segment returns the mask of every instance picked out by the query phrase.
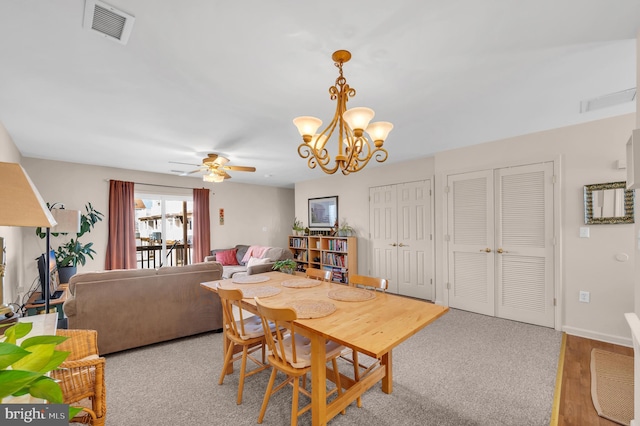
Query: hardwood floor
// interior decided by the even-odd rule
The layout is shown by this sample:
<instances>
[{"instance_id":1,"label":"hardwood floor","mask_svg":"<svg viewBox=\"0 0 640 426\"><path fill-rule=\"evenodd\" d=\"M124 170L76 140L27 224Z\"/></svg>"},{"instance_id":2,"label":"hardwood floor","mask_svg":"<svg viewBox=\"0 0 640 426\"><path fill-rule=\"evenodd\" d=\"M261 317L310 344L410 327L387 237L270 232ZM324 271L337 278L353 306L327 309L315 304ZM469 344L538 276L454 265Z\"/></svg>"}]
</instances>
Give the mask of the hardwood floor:
<instances>
[{"instance_id":1,"label":"hardwood floor","mask_svg":"<svg viewBox=\"0 0 640 426\"><path fill-rule=\"evenodd\" d=\"M614 426L618 424L605 419L598 416L592 402L591 393L590 355L593 348L598 348L609 351L633 356L633 348L616 345L569 335L566 335L565 350L565 356L563 368L561 391L558 414L557 425L562 426L578 425L583 426Z\"/></svg>"}]
</instances>

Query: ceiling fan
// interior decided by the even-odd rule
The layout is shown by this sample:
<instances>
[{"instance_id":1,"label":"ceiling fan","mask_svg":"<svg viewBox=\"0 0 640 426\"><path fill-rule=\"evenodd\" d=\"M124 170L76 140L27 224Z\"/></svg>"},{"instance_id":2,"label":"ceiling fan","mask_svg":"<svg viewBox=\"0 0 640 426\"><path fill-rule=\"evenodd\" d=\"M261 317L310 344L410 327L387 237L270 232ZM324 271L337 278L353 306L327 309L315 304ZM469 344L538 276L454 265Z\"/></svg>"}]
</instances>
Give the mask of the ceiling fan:
<instances>
[{"instance_id":1,"label":"ceiling fan","mask_svg":"<svg viewBox=\"0 0 640 426\"><path fill-rule=\"evenodd\" d=\"M228 179L232 177L225 171L229 170L232 171L255 172L257 168L248 166L234 166L226 165L229 161L229 159L214 153L210 153L202 160L202 164L196 169L184 174L187 175L200 172L205 172L202 180L209 182L221 182L225 179Z\"/></svg>"}]
</instances>

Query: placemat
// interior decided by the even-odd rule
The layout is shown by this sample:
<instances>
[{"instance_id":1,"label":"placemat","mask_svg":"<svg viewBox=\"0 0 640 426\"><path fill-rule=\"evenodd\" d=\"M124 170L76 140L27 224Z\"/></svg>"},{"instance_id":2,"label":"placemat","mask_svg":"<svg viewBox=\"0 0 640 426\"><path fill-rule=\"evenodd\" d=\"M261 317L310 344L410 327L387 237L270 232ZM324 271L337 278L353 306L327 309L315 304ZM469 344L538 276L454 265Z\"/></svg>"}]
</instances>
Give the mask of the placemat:
<instances>
[{"instance_id":1,"label":"placemat","mask_svg":"<svg viewBox=\"0 0 640 426\"><path fill-rule=\"evenodd\" d=\"M232 282L235 283L243 284L248 283L257 283L264 282L270 280L270 277L265 275L249 275L245 276L241 276L232 278Z\"/></svg>"},{"instance_id":2,"label":"placemat","mask_svg":"<svg viewBox=\"0 0 640 426\"><path fill-rule=\"evenodd\" d=\"M294 279L290 280L286 280L281 283L282 286L290 288L309 288L318 286L322 284L322 281L310 279Z\"/></svg>"},{"instance_id":3,"label":"placemat","mask_svg":"<svg viewBox=\"0 0 640 426\"><path fill-rule=\"evenodd\" d=\"M281 293L282 289L271 286L259 286L257 287L252 287L240 289L242 292L244 298L262 297L262 298L274 296Z\"/></svg>"},{"instance_id":4,"label":"placemat","mask_svg":"<svg viewBox=\"0 0 640 426\"><path fill-rule=\"evenodd\" d=\"M328 297L335 300L351 302L356 302L370 300L376 298L375 291L353 288L342 288L340 289L334 289L329 291Z\"/></svg>"},{"instance_id":5,"label":"placemat","mask_svg":"<svg viewBox=\"0 0 640 426\"><path fill-rule=\"evenodd\" d=\"M336 306L332 303L327 301L311 300L298 300L291 303L289 306L295 310L299 319L309 319L325 317L335 312Z\"/></svg>"}]
</instances>

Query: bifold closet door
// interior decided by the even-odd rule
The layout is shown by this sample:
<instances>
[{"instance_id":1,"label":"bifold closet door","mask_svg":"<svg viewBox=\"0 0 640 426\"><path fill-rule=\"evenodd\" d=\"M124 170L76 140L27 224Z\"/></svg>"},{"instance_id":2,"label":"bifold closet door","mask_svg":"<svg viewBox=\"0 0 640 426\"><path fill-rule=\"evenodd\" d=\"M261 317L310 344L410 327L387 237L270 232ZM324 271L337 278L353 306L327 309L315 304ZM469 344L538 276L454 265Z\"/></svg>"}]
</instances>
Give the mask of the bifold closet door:
<instances>
[{"instance_id":1,"label":"bifold closet door","mask_svg":"<svg viewBox=\"0 0 640 426\"><path fill-rule=\"evenodd\" d=\"M554 326L554 272L553 162L450 175L447 179L447 231L444 238L447 245L448 279L447 285L450 307L550 327Z\"/></svg>"}]
</instances>

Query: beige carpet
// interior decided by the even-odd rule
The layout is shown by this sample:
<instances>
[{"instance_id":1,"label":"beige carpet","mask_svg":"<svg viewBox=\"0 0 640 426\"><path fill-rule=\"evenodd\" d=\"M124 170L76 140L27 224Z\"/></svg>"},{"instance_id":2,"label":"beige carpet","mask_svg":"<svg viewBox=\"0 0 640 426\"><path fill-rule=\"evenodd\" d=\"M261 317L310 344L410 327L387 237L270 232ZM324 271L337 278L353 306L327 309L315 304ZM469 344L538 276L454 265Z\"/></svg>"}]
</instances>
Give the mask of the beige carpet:
<instances>
[{"instance_id":1,"label":"beige carpet","mask_svg":"<svg viewBox=\"0 0 640 426\"><path fill-rule=\"evenodd\" d=\"M593 348L591 355L591 394L594 405L599 416L628 426L634 415L633 400L633 388L634 384L633 369L633 357Z\"/></svg>"}]
</instances>

